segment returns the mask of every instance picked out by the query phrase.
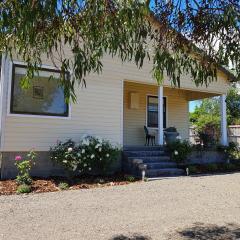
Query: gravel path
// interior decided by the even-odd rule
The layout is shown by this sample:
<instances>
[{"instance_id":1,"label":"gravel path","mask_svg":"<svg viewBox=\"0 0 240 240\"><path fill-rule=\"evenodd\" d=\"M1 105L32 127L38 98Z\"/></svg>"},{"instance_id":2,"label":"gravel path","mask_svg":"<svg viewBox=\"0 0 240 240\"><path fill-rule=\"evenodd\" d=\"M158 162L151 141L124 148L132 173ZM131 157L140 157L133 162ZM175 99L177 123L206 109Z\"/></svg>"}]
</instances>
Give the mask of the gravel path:
<instances>
[{"instance_id":1,"label":"gravel path","mask_svg":"<svg viewBox=\"0 0 240 240\"><path fill-rule=\"evenodd\" d=\"M80 190L19 196L20 195L0 196L0 240L13 240L17 239L26 240L37 240L41 239L52 240L103 240L147 240L151 239L162 240L169 239L178 240L190 240L194 239L203 240L220 240L240 239L240 172L235 174L197 177L182 177L142 183L137 183L123 186L100 188L88 190Z\"/></svg>"}]
</instances>

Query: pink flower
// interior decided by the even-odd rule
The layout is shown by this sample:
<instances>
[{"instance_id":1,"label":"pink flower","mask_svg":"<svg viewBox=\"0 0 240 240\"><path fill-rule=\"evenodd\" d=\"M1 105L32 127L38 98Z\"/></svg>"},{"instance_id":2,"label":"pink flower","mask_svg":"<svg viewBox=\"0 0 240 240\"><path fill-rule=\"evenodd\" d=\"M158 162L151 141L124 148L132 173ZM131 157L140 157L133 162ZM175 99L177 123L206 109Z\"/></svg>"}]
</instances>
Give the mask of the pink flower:
<instances>
[{"instance_id":1,"label":"pink flower","mask_svg":"<svg viewBox=\"0 0 240 240\"><path fill-rule=\"evenodd\" d=\"M19 155L15 157L16 162L17 161L19 161L23 158Z\"/></svg>"}]
</instances>

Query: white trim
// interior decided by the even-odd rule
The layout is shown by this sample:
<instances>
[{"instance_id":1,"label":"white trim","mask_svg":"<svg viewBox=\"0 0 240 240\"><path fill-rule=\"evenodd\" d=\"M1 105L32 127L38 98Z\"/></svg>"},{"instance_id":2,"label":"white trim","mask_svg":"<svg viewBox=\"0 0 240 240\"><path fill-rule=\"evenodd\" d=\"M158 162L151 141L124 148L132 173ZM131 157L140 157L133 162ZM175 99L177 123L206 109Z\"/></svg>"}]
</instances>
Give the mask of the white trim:
<instances>
[{"instance_id":1,"label":"white trim","mask_svg":"<svg viewBox=\"0 0 240 240\"><path fill-rule=\"evenodd\" d=\"M163 121L164 123L163 118L163 109L164 103L163 98L164 100L163 95L163 86L158 86L158 130L159 128L158 133L158 143L159 145L163 145L164 143L164 134Z\"/></svg>"},{"instance_id":2,"label":"white trim","mask_svg":"<svg viewBox=\"0 0 240 240\"><path fill-rule=\"evenodd\" d=\"M221 144L225 146L229 145L228 144L227 129L227 118L226 101L226 96L224 93L222 96L221 94L220 101L221 118Z\"/></svg>"},{"instance_id":3,"label":"white trim","mask_svg":"<svg viewBox=\"0 0 240 240\"><path fill-rule=\"evenodd\" d=\"M70 120L72 115L72 107L70 103L68 105L68 116L64 117L65 116L54 116L35 114L27 114L29 113L23 114L11 113L11 99L12 81L12 73L13 65L17 64L20 65L26 66L26 63L25 63L18 61L10 61L9 64L8 85L8 95L7 112L7 116L10 117L17 117L30 118L34 118L51 119L55 119ZM41 65L40 68L43 68L51 70L58 70L57 68L47 65Z\"/></svg>"},{"instance_id":4,"label":"white trim","mask_svg":"<svg viewBox=\"0 0 240 240\"><path fill-rule=\"evenodd\" d=\"M42 64L37 66L40 68L44 68L52 70L61 70L58 68L50 65ZM16 60L13 60L12 63L15 64L25 66L26 66L28 65L24 62Z\"/></svg>"},{"instance_id":5,"label":"white trim","mask_svg":"<svg viewBox=\"0 0 240 240\"><path fill-rule=\"evenodd\" d=\"M149 93L147 95L146 93L146 98L145 113L145 124L147 127L148 128L154 130L158 130L158 127L148 127L147 116L147 111L148 113L147 106L148 101L147 101L149 96L156 97L158 97L158 95L153 94ZM166 100L166 129L168 126L168 97L170 96L163 96Z\"/></svg>"},{"instance_id":6,"label":"white trim","mask_svg":"<svg viewBox=\"0 0 240 240\"><path fill-rule=\"evenodd\" d=\"M121 144L123 148L124 142L124 80L122 80L121 83L121 89L122 87L121 92L121 114L120 118L121 118L120 120L121 124L120 129L121 133L120 131L121 137Z\"/></svg>"}]
</instances>

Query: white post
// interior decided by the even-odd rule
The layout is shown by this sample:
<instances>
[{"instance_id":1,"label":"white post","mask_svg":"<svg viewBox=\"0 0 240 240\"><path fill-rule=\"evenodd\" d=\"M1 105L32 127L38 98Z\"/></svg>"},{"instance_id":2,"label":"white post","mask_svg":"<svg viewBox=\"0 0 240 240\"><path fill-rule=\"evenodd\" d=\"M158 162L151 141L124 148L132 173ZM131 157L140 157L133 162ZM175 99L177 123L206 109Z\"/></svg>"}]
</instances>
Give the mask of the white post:
<instances>
[{"instance_id":1,"label":"white post","mask_svg":"<svg viewBox=\"0 0 240 240\"><path fill-rule=\"evenodd\" d=\"M159 145L163 145L164 143L163 126L163 86L159 86L158 89L158 141Z\"/></svg>"},{"instance_id":2,"label":"white post","mask_svg":"<svg viewBox=\"0 0 240 240\"><path fill-rule=\"evenodd\" d=\"M225 146L229 145L228 144L227 129L227 118L226 101L226 96L224 93L223 95L221 95L220 99L221 119L221 144Z\"/></svg>"}]
</instances>

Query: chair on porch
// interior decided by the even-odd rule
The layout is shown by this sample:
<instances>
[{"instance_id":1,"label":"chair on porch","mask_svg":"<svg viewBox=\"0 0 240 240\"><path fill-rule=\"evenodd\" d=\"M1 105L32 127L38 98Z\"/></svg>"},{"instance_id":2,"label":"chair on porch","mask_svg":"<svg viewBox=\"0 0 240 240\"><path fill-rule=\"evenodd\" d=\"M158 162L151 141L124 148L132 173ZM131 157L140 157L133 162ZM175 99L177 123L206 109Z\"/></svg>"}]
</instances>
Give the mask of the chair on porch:
<instances>
[{"instance_id":1,"label":"chair on porch","mask_svg":"<svg viewBox=\"0 0 240 240\"><path fill-rule=\"evenodd\" d=\"M149 146L150 140L153 147L154 144L155 146L155 135L149 133L149 132L148 128L144 125L145 137L145 145L148 146Z\"/></svg>"}]
</instances>

